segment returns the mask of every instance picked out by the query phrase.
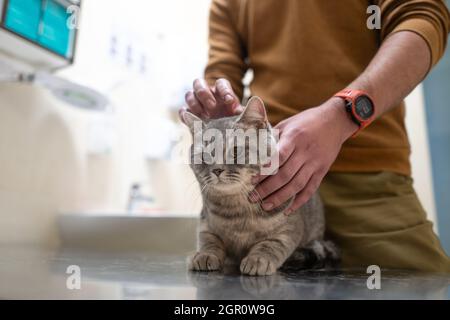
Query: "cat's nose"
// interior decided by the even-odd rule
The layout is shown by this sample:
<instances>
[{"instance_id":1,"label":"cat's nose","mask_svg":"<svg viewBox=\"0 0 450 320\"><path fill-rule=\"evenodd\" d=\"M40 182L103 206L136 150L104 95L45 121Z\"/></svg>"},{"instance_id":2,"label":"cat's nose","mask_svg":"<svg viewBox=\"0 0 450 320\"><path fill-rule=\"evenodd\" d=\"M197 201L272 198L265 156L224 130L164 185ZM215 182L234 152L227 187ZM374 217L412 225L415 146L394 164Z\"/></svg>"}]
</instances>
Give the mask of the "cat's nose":
<instances>
[{"instance_id":1,"label":"cat's nose","mask_svg":"<svg viewBox=\"0 0 450 320\"><path fill-rule=\"evenodd\" d=\"M225 170L221 169L213 169L212 171L217 177L221 176L219 175Z\"/></svg>"}]
</instances>

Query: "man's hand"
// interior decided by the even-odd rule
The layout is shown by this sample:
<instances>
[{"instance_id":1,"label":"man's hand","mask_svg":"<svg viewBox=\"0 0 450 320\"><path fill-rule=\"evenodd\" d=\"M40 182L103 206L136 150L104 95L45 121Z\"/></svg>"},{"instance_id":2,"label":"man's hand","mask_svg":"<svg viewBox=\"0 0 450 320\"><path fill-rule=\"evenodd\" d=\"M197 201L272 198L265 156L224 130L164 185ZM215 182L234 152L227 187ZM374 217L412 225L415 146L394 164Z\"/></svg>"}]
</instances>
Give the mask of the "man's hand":
<instances>
[{"instance_id":1,"label":"man's hand","mask_svg":"<svg viewBox=\"0 0 450 320\"><path fill-rule=\"evenodd\" d=\"M201 118L205 119L212 118L217 118L236 115L242 112L243 109L238 98L234 92L228 80L224 79L218 79L214 85L209 87L204 79L196 79L193 84L193 90L186 93L185 98L188 108L187 110ZM180 114L186 110L184 109L180 110Z\"/></svg>"},{"instance_id":2,"label":"man's hand","mask_svg":"<svg viewBox=\"0 0 450 320\"><path fill-rule=\"evenodd\" d=\"M278 172L274 175L256 177L253 182L257 184L256 191L259 196L252 196L251 200L255 202L262 198L262 207L268 211L279 206L295 195L295 199L286 212L288 214L305 204L318 188L323 178L336 158L344 141L348 138L357 130L358 126L351 120L344 107L344 100L339 98L332 98L321 106L309 109L289 118L278 124L275 128L280 129L280 139L278 145L280 159Z\"/></svg>"},{"instance_id":3,"label":"man's hand","mask_svg":"<svg viewBox=\"0 0 450 320\"><path fill-rule=\"evenodd\" d=\"M256 189L263 201L263 208L269 210L280 205L291 197L295 195L295 200L289 209L289 213L303 205L318 187L324 176L337 156L343 142L357 130L357 125L352 122L346 113L343 100L339 98L332 98L321 106L307 110L280 123L277 127L281 131L279 144L280 158L280 167L278 173L272 176L256 178L256 183L260 182ZM423 78L430 66L431 58L431 53L426 41L418 34L408 31L401 31L391 35L386 39L365 71L351 84L346 88L364 90L373 98L376 106L375 115L377 118L397 105ZM257 201L253 195L252 200Z\"/></svg>"}]
</instances>

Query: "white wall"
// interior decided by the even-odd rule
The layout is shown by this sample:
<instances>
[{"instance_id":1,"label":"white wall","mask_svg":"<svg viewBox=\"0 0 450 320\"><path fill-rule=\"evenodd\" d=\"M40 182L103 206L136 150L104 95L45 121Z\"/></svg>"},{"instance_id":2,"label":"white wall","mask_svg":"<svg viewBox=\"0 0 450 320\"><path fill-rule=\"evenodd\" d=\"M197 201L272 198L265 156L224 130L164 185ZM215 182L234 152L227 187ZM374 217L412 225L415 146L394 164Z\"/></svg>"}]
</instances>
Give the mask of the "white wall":
<instances>
[{"instance_id":1,"label":"white wall","mask_svg":"<svg viewBox=\"0 0 450 320\"><path fill-rule=\"evenodd\" d=\"M73 133L82 120L80 114L57 103L44 91L24 85L9 85L1 84L0 90L0 244L10 243L57 244L55 217L57 209L66 207L75 208L83 205L83 191L86 181L85 160L80 148L80 136Z\"/></svg>"},{"instance_id":2,"label":"white wall","mask_svg":"<svg viewBox=\"0 0 450 320\"><path fill-rule=\"evenodd\" d=\"M437 233L437 226L436 228L437 219L434 196L430 154L426 121L425 108L422 85L420 85L410 94L406 100L406 124L411 144L412 152L411 156L412 172L415 189L422 204L427 213L429 219L435 223L434 228Z\"/></svg>"}]
</instances>

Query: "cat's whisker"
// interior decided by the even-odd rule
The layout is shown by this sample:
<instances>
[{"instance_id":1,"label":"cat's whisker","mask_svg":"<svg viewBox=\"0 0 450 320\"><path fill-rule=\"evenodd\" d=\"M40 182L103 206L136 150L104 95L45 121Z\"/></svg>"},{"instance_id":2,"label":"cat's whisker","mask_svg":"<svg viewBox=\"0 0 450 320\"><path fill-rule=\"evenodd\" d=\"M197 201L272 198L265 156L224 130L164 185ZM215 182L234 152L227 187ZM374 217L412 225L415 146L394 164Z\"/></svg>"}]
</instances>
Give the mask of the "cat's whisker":
<instances>
[{"instance_id":1,"label":"cat's whisker","mask_svg":"<svg viewBox=\"0 0 450 320\"><path fill-rule=\"evenodd\" d=\"M256 189L251 190L248 186L247 186L239 179L235 180L233 180L239 182L246 192L247 192L249 196L251 192L252 193L256 195L259 202L262 202L263 200L262 198Z\"/></svg>"},{"instance_id":2,"label":"cat's whisker","mask_svg":"<svg viewBox=\"0 0 450 320\"><path fill-rule=\"evenodd\" d=\"M208 198L209 193L210 189L211 188L204 188L204 189L206 192L204 196L206 197L204 198ZM203 204L209 212L210 208L211 207L209 207L207 202L205 201L203 201ZM207 185L204 186L207 187Z\"/></svg>"},{"instance_id":3,"label":"cat's whisker","mask_svg":"<svg viewBox=\"0 0 450 320\"><path fill-rule=\"evenodd\" d=\"M249 202L245 202L247 207L250 214L249 215L252 223L254 222L255 218L255 217L252 213L252 204ZM238 179L234 180L239 183L242 187L247 195L249 194L250 190L250 188L243 183L242 180Z\"/></svg>"},{"instance_id":4,"label":"cat's whisker","mask_svg":"<svg viewBox=\"0 0 450 320\"><path fill-rule=\"evenodd\" d=\"M245 185L245 183L240 179L236 179L232 181L234 181L238 183L242 188L244 191L245 197L247 201L247 196L249 195L251 191L249 187ZM245 203L249 208L249 212L251 212L251 208L252 204L250 202L246 201Z\"/></svg>"},{"instance_id":5,"label":"cat's whisker","mask_svg":"<svg viewBox=\"0 0 450 320\"><path fill-rule=\"evenodd\" d=\"M188 197L191 192L193 187L197 185L197 183L200 184L200 188L204 187L203 186L203 184L199 181L197 179L193 178L192 181L188 182L185 188L186 193L185 196ZM198 199L199 198L199 194L194 192L194 198L193 200L189 199L190 207L186 209L190 210L193 209L195 203ZM201 191L200 194L201 196Z\"/></svg>"},{"instance_id":6,"label":"cat's whisker","mask_svg":"<svg viewBox=\"0 0 450 320\"><path fill-rule=\"evenodd\" d=\"M187 186L185 188L186 192L189 192L192 188L193 187L197 184L198 181L196 179L192 179L194 180L187 184Z\"/></svg>"},{"instance_id":7,"label":"cat's whisker","mask_svg":"<svg viewBox=\"0 0 450 320\"><path fill-rule=\"evenodd\" d=\"M257 190L255 189L254 188L253 190L249 192L253 192L257 197L259 202L263 202L263 200L261 196Z\"/></svg>"},{"instance_id":8,"label":"cat's whisker","mask_svg":"<svg viewBox=\"0 0 450 320\"><path fill-rule=\"evenodd\" d=\"M202 194L204 189L205 189L206 185L204 184L199 183L200 185L200 193L196 194L194 198L195 199L190 200L191 207L187 209L191 209L195 206L194 205L199 198Z\"/></svg>"},{"instance_id":9,"label":"cat's whisker","mask_svg":"<svg viewBox=\"0 0 450 320\"><path fill-rule=\"evenodd\" d=\"M202 187L199 194L195 195L197 196L192 200L192 203L194 203L202 196L204 189L205 191L206 185Z\"/></svg>"}]
</instances>

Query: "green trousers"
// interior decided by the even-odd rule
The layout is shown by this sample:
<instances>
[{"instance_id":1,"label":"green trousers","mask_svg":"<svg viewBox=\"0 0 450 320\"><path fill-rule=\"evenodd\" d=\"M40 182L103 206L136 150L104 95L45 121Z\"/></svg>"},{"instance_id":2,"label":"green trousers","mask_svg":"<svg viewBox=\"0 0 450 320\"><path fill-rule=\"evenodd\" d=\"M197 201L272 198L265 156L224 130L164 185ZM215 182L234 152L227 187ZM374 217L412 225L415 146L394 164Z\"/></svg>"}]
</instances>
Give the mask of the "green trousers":
<instances>
[{"instance_id":1,"label":"green trousers","mask_svg":"<svg viewBox=\"0 0 450 320\"><path fill-rule=\"evenodd\" d=\"M432 223L426 219L426 214L419 201L412 185L412 179L408 177L389 172L378 173L329 173L325 178L320 188L320 193L325 205L327 224L327 235L339 245L342 251L342 267L366 267L374 264L384 268L406 269L431 272L450 273L450 260L443 250L437 237L432 229Z\"/></svg>"}]
</instances>

